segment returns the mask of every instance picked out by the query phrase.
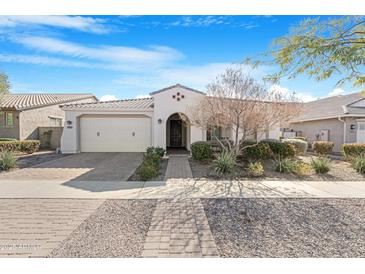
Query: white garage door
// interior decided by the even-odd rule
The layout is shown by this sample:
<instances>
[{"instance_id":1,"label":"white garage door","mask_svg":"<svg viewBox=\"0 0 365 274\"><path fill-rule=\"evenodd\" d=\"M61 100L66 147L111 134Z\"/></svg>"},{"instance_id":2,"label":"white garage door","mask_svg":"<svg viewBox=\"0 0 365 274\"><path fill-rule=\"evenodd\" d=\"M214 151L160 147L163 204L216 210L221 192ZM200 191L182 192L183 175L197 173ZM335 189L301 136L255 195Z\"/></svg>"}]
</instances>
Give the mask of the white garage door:
<instances>
[{"instance_id":1,"label":"white garage door","mask_svg":"<svg viewBox=\"0 0 365 274\"><path fill-rule=\"evenodd\" d=\"M80 148L82 152L143 152L147 147L151 145L151 119L147 117L125 116L85 116L80 118Z\"/></svg>"}]
</instances>

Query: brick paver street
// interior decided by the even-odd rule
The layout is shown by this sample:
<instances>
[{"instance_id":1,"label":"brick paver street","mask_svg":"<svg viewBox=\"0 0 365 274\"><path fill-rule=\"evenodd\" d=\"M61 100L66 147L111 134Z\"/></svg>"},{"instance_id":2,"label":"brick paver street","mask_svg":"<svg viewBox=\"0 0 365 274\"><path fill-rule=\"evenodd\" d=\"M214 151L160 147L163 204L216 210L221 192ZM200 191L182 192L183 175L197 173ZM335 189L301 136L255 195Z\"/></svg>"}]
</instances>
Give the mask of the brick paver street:
<instances>
[{"instance_id":1,"label":"brick paver street","mask_svg":"<svg viewBox=\"0 0 365 274\"><path fill-rule=\"evenodd\" d=\"M160 199L157 204L147 236L142 254L143 257L218 257L219 255L213 238L210 229L203 207L199 199Z\"/></svg>"},{"instance_id":2,"label":"brick paver street","mask_svg":"<svg viewBox=\"0 0 365 274\"><path fill-rule=\"evenodd\" d=\"M0 199L0 257L45 257L81 223L102 204L105 200L67 199Z\"/></svg>"}]
</instances>

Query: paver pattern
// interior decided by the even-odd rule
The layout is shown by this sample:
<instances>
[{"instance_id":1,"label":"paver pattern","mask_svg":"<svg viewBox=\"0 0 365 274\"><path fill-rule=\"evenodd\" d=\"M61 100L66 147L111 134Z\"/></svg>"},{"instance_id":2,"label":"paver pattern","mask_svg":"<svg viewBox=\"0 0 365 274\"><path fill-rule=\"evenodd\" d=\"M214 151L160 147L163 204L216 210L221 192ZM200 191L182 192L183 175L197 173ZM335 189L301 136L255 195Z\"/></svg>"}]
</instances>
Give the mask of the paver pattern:
<instances>
[{"instance_id":1,"label":"paver pattern","mask_svg":"<svg viewBox=\"0 0 365 274\"><path fill-rule=\"evenodd\" d=\"M170 155L169 158L167 169L165 175L165 180L172 179L177 179L192 178L192 173L188 160L188 156L186 155Z\"/></svg>"},{"instance_id":2,"label":"paver pattern","mask_svg":"<svg viewBox=\"0 0 365 274\"><path fill-rule=\"evenodd\" d=\"M0 181L11 180L15 181L28 180L32 180L45 181L43 180L74 181L126 181L133 173L142 161L142 153L126 153L79 153L56 159L26 168L16 170L8 172L4 172L0 174Z\"/></svg>"},{"instance_id":3,"label":"paver pattern","mask_svg":"<svg viewBox=\"0 0 365 274\"><path fill-rule=\"evenodd\" d=\"M81 223L95 211L104 201L100 199L96 200L74 199L0 199L0 257L45 257Z\"/></svg>"},{"instance_id":4,"label":"paver pattern","mask_svg":"<svg viewBox=\"0 0 365 274\"><path fill-rule=\"evenodd\" d=\"M159 199L153 215L151 223L144 246L142 257L219 257L218 252L213 238L210 229L203 207L199 199Z\"/></svg>"}]
</instances>

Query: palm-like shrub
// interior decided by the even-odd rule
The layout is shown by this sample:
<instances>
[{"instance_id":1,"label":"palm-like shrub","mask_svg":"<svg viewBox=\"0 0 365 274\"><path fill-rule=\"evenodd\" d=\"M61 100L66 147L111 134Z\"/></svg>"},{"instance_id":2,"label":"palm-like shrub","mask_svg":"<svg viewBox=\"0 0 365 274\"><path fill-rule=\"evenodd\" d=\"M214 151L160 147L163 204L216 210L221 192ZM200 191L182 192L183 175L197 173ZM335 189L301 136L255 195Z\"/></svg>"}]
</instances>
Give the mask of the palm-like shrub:
<instances>
[{"instance_id":1,"label":"palm-like shrub","mask_svg":"<svg viewBox=\"0 0 365 274\"><path fill-rule=\"evenodd\" d=\"M358 156L354 158L353 157L352 164L353 168L358 172L362 174L365 174L365 156L363 155L359 156Z\"/></svg>"},{"instance_id":2,"label":"palm-like shrub","mask_svg":"<svg viewBox=\"0 0 365 274\"><path fill-rule=\"evenodd\" d=\"M282 173L291 173L295 172L296 168L296 161L290 158L283 158L285 159L278 158L280 159L276 161L275 166L275 171Z\"/></svg>"},{"instance_id":3,"label":"palm-like shrub","mask_svg":"<svg viewBox=\"0 0 365 274\"><path fill-rule=\"evenodd\" d=\"M324 174L329 172L331 167L330 166L330 159L325 157L319 157L319 158L311 160L311 165L315 171L315 172L320 174Z\"/></svg>"},{"instance_id":4,"label":"palm-like shrub","mask_svg":"<svg viewBox=\"0 0 365 274\"><path fill-rule=\"evenodd\" d=\"M10 152L6 151L8 152L3 152L1 156L0 162L0 166L2 170L8 170L15 167L16 165L16 159L13 152Z\"/></svg>"},{"instance_id":5,"label":"palm-like shrub","mask_svg":"<svg viewBox=\"0 0 365 274\"><path fill-rule=\"evenodd\" d=\"M229 151L224 151L218 155L216 160L214 161L216 168L215 166L215 171L220 174L232 172L234 168L236 160L236 157L234 153Z\"/></svg>"}]
</instances>

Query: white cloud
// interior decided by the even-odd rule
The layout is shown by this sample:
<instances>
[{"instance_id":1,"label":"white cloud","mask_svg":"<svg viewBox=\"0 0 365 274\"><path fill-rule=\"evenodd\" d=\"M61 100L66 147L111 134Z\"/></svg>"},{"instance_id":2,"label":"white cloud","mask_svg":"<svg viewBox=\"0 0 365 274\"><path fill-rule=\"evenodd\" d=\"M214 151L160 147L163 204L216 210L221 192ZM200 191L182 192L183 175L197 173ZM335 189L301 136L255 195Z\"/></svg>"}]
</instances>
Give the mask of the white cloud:
<instances>
[{"instance_id":1,"label":"white cloud","mask_svg":"<svg viewBox=\"0 0 365 274\"><path fill-rule=\"evenodd\" d=\"M140 94L135 97L137 99L149 98L151 96L147 94Z\"/></svg>"},{"instance_id":2,"label":"white cloud","mask_svg":"<svg viewBox=\"0 0 365 274\"><path fill-rule=\"evenodd\" d=\"M226 25L231 23L227 20L230 17L222 16L182 16L179 20L175 21L170 24L172 26L193 27L205 27L213 25L220 25L224 24Z\"/></svg>"},{"instance_id":3,"label":"white cloud","mask_svg":"<svg viewBox=\"0 0 365 274\"><path fill-rule=\"evenodd\" d=\"M178 65L171 67L162 68L154 71L147 71L136 74L125 74L114 82L120 85L133 87L137 87L145 89L158 89L178 83L192 87L201 90L205 90L207 84L214 80L218 74L223 73L228 66L232 65L228 63L212 63L199 66Z\"/></svg>"},{"instance_id":4,"label":"white cloud","mask_svg":"<svg viewBox=\"0 0 365 274\"><path fill-rule=\"evenodd\" d=\"M0 61L2 62L13 63L21 63L39 65L55 66L70 67L91 68L95 68L99 67L97 65L83 62L68 60L63 59L59 58L50 57L34 55L12 54L0 54Z\"/></svg>"},{"instance_id":5,"label":"white cloud","mask_svg":"<svg viewBox=\"0 0 365 274\"><path fill-rule=\"evenodd\" d=\"M158 67L163 64L181 59L184 56L180 52L172 48L164 46L152 46L148 49L142 49L130 47L104 45L100 45L92 47L53 38L34 36L26 36L24 37L13 37L12 41L34 50L63 55L75 58L84 59L91 59L106 63L117 68L130 70L140 68L144 66L151 66Z\"/></svg>"},{"instance_id":6,"label":"white cloud","mask_svg":"<svg viewBox=\"0 0 365 274\"><path fill-rule=\"evenodd\" d=\"M118 99L115 95L109 94L105 94L107 95L104 95L100 97L100 101L111 101L118 100Z\"/></svg>"},{"instance_id":7,"label":"white cloud","mask_svg":"<svg viewBox=\"0 0 365 274\"><path fill-rule=\"evenodd\" d=\"M81 16L63 16L65 15L57 16L50 16L46 15L40 16L35 16L0 16L0 26L7 27L27 26L32 25L45 26L58 27L70 29L74 29L80 31L87 32L100 33L106 33L110 31L108 27L103 24L105 21L104 19L96 18Z\"/></svg>"},{"instance_id":8,"label":"white cloud","mask_svg":"<svg viewBox=\"0 0 365 274\"><path fill-rule=\"evenodd\" d=\"M340 88L337 88L333 89L330 93L329 91L328 96L335 96L344 95L346 93L344 89Z\"/></svg>"},{"instance_id":9,"label":"white cloud","mask_svg":"<svg viewBox=\"0 0 365 274\"><path fill-rule=\"evenodd\" d=\"M315 97L309 93L303 92L294 92L295 97L304 102L308 102L317 100L319 98ZM293 92L289 90L289 89L276 84L274 84L269 88L269 92L278 92L282 94L284 96L288 96L291 94L293 94Z\"/></svg>"}]
</instances>

